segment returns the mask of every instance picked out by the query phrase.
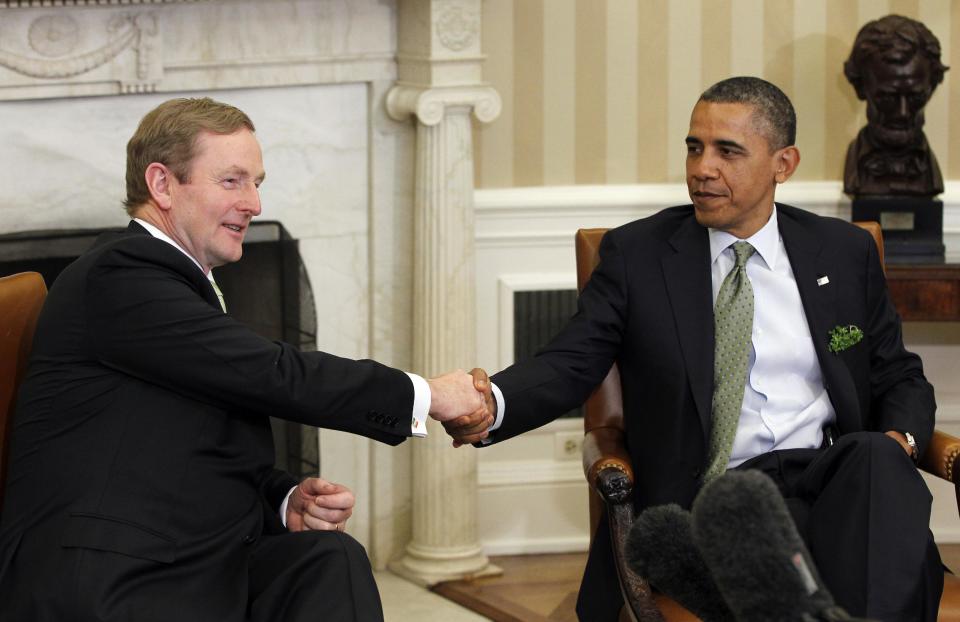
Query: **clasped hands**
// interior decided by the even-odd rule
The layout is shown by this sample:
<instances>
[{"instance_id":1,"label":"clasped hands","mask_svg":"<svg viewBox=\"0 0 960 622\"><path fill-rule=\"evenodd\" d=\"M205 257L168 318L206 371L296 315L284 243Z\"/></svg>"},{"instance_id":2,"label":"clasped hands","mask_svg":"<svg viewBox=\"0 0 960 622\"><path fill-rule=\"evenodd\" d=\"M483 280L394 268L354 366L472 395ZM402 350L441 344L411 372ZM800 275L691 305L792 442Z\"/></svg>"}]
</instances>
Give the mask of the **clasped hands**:
<instances>
[{"instance_id":1,"label":"clasped hands","mask_svg":"<svg viewBox=\"0 0 960 622\"><path fill-rule=\"evenodd\" d=\"M477 442L488 437L488 430L496 419L496 406L492 393L491 384L485 370L475 368L468 373L460 369L428 380L431 392L430 416L442 423L446 431L453 439L454 447Z\"/></svg>"}]
</instances>

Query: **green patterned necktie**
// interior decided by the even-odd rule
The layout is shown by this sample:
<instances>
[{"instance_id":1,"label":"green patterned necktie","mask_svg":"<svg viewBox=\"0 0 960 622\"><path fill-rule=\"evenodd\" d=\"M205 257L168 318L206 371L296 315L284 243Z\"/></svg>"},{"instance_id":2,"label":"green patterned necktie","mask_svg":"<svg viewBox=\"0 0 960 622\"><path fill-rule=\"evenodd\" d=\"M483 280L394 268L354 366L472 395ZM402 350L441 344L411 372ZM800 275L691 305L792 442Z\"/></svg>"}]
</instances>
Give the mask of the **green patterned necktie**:
<instances>
[{"instance_id":1,"label":"green patterned necktie","mask_svg":"<svg viewBox=\"0 0 960 622\"><path fill-rule=\"evenodd\" d=\"M214 280L210 280L210 281L217 296L221 307L224 313L228 312L227 311L223 294L221 290Z\"/></svg>"},{"instance_id":2,"label":"green patterned necktie","mask_svg":"<svg viewBox=\"0 0 960 622\"><path fill-rule=\"evenodd\" d=\"M732 245L737 261L722 284L714 308L715 330L714 389L712 401L712 413L713 417L709 451L709 462L704 481L709 481L725 472L729 462L743 401L752 331L754 304L753 290L746 271L746 263L755 250L749 243L740 241Z\"/></svg>"}]
</instances>

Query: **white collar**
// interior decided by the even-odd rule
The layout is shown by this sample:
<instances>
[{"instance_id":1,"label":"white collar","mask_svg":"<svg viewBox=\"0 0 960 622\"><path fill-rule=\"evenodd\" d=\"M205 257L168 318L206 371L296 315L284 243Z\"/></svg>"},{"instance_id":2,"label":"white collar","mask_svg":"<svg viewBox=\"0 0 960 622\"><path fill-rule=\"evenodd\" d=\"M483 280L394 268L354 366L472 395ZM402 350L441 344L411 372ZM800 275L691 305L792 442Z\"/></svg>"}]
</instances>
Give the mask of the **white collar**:
<instances>
[{"instance_id":1,"label":"white collar","mask_svg":"<svg viewBox=\"0 0 960 622\"><path fill-rule=\"evenodd\" d=\"M780 240L776 205L774 205L770 218L760 230L745 240L751 244L769 269L774 269L779 256L780 246ZM708 229L710 244L711 264L716 261L720 254L739 239L726 231L710 228Z\"/></svg>"},{"instance_id":2,"label":"white collar","mask_svg":"<svg viewBox=\"0 0 960 622\"><path fill-rule=\"evenodd\" d=\"M149 232L154 237L170 244L182 253L194 263L205 275L211 282L215 282L213 275L212 270L204 271L202 267L196 259L191 255L169 236L156 226L140 218L132 219Z\"/></svg>"}]
</instances>

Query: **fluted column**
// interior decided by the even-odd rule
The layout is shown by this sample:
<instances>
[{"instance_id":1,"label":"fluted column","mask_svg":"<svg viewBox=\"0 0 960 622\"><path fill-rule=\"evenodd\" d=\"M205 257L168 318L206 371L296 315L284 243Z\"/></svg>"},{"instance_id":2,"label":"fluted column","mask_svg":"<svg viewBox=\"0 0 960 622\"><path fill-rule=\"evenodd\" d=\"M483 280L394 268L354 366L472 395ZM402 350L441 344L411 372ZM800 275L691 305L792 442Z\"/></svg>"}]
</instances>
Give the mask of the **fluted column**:
<instances>
[{"instance_id":1,"label":"fluted column","mask_svg":"<svg viewBox=\"0 0 960 622\"><path fill-rule=\"evenodd\" d=\"M400 79L387 96L387 112L398 121L414 117L417 131L414 204L414 275L413 370L428 377L458 368L470 369L476 361L475 275L473 185L472 114L483 123L497 118L502 104L495 90L479 81L482 57L479 53L480 0L400 0ZM428 424L429 438L413 441L412 503L413 533L403 558L390 566L395 572L427 586L446 580L497 573L480 547L477 523L477 455L473 446L454 449L442 426L431 420Z\"/></svg>"}]
</instances>

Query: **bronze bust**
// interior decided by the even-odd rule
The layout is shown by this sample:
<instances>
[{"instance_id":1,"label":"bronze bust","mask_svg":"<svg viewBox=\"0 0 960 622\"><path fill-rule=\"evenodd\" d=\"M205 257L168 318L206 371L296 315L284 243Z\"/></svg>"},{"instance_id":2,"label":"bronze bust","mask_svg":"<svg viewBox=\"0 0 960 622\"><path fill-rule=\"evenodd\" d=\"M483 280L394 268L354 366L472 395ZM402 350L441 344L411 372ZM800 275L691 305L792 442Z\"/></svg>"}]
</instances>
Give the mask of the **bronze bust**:
<instances>
[{"instance_id":1,"label":"bronze bust","mask_svg":"<svg viewBox=\"0 0 960 622\"><path fill-rule=\"evenodd\" d=\"M863 25L856 38L850 55L844 66L844 73L856 91L858 98L867 102L867 124L848 147L844 175L844 192L855 197L903 196L930 197L943 192L943 180L938 164L923 132L924 115L923 109L948 68L940 62L941 48L938 40L928 28L918 21L898 15L890 15Z\"/></svg>"}]
</instances>

